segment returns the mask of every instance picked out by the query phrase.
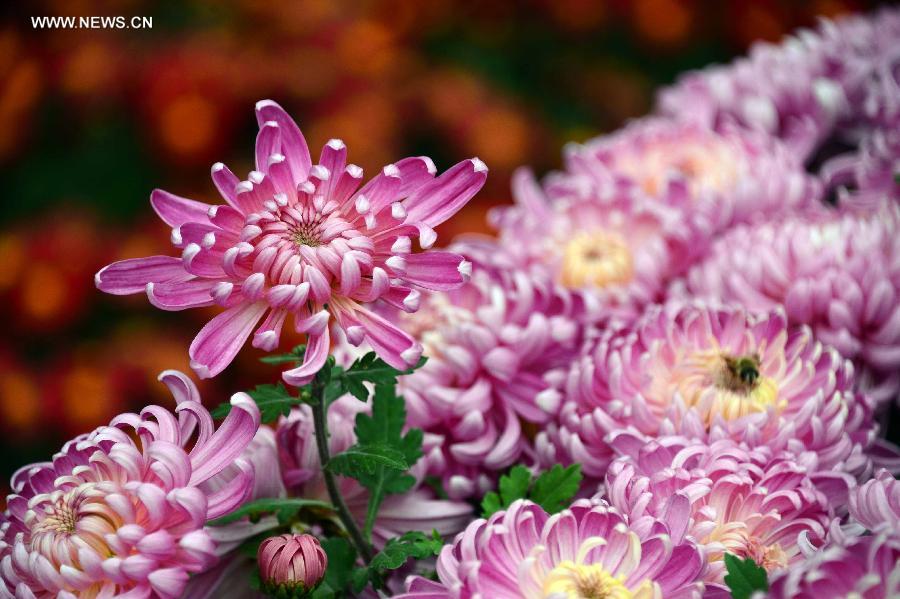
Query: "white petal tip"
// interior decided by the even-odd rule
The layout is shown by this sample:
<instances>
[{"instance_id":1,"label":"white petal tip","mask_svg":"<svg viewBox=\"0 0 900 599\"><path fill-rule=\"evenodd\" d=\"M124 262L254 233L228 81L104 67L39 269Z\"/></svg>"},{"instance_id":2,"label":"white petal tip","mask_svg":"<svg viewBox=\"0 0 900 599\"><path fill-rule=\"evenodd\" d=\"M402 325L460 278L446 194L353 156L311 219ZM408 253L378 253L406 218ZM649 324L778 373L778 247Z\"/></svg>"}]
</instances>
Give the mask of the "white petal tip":
<instances>
[{"instance_id":1,"label":"white petal tip","mask_svg":"<svg viewBox=\"0 0 900 599\"><path fill-rule=\"evenodd\" d=\"M262 126L265 127L273 127L277 128L279 126L277 122L272 120L269 120L264 122Z\"/></svg>"},{"instance_id":2,"label":"white petal tip","mask_svg":"<svg viewBox=\"0 0 900 599\"><path fill-rule=\"evenodd\" d=\"M421 156L421 160L425 163L427 172L432 175L436 174L437 170L436 166L431 158L426 156Z\"/></svg>"},{"instance_id":3,"label":"white petal tip","mask_svg":"<svg viewBox=\"0 0 900 599\"><path fill-rule=\"evenodd\" d=\"M268 99L264 99L257 102L255 106L255 110L259 111L267 107L273 106L278 107L278 104L272 100Z\"/></svg>"},{"instance_id":4,"label":"white petal tip","mask_svg":"<svg viewBox=\"0 0 900 599\"><path fill-rule=\"evenodd\" d=\"M483 161L476 157L475 157L470 160L473 166L475 172L488 172L488 167Z\"/></svg>"},{"instance_id":5,"label":"white petal tip","mask_svg":"<svg viewBox=\"0 0 900 599\"><path fill-rule=\"evenodd\" d=\"M346 147L344 143L341 139L333 138L328 141L326 145L330 148L334 150L340 150Z\"/></svg>"},{"instance_id":6,"label":"white petal tip","mask_svg":"<svg viewBox=\"0 0 900 599\"><path fill-rule=\"evenodd\" d=\"M457 270L460 273L464 280L468 281L471 277L473 267L471 262L467 260L462 260L458 266Z\"/></svg>"},{"instance_id":7,"label":"white petal tip","mask_svg":"<svg viewBox=\"0 0 900 599\"><path fill-rule=\"evenodd\" d=\"M225 165L221 162L217 162L212 165L211 170L213 172L217 172L222 171L225 167Z\"/></svg>"},{"instance_id":8,"label":"white petal tip","mask_svg":"<svg viewBox=\"0 0 900 599\"><path fill-rule=\"evenodd\" d=\"M362 178L363 174L363 169L355 164L349 164L344 170L352 177L357 179Z\"/></svg>"},{"instance_id":9,"label":"white petal tip","mask_svg":"<svg viewBox=\"0 0 900 599\"><path fill-rule=\"evenodd\" d=\"M404 350L400 355L401 359L403 359L405 363L411 366L416 364L419 360L422 354L423 349L421 345L415 344Z\"/></svg>"},{"instance_id":10,"label":"white petal tip","mask_svg":"<svg viewBox=\"0 0 900 599\"><path fill-rule=\"evenodd\" d=\"M211 378L211 374L208 366L192 360L190 364L191 369L195 372L200 379L206 379Z\"/></svg>"},{"instance_id":11,"label":"white petal tip","mask_svg":"<svg viewBox=\"0 0 900 599\"><path fill-rule=\"evenodd\" d=\"M394 177L399 177L400 173L399 169L395 164L390 164L383 167L383 172L385 176Z\"/></svg>"}]
</instances>

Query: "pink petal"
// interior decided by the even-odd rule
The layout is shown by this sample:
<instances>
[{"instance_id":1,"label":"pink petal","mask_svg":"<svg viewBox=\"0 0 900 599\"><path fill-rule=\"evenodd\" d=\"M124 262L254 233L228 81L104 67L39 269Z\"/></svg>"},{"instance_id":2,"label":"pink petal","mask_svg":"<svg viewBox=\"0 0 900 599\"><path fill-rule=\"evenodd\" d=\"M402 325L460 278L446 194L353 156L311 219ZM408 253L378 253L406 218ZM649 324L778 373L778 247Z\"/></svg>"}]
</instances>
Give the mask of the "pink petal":
<instances>
[{"instance_id":1,"label":"pink petal","mask_svg":"<svg viewBox=\"0 0 900 599\"><path fill-rule=\"evenodd\" d=\"M413 193L405 203L408 223L422 223L430 227L437 226L451 217L469 201L482 187L486 179L488 169L480 159L474 158L459 163L435 179L423 185Z\"/></svg>"},{"instance_id":2,"label":"pink petal","mask_svg":"<svg viewBox=\"0 0 900 599\"><path fill-rule=\"evenodd\" d=\"M151 193L150 202L154 210L165 223L172 227L177 227L189 222L207 223L208 219L208 212L211 206L207 204L178 196L160 189L156 189Z\"/></svg>"},{"instance_id":3,"label":"pink petal","mask_svg":"<svg viewBox=\"0 0 900 599\"><path fill-rule=\"evenodd\" d=\"M279 125L281 136L281 153L285 156L295 182L299 183L306 180L311 167L311 159L308 147L305 139L296 123L278 104L271 100L262 100L256 104L257 121L261 127L267 121L274 121Z\"/></svg>"},{"instance_id":4,"label":"pink petal","mask_svg":"<svg viewBox=\"0 0 900 599\"><path fill-rule=\"evenodd\" d=\"M241 454L254 437L260 425L260 414L256 404L250 396L244 393L235 393L231 399L232 408L225 420L211 437L205 442L194 447L190 454L191 465L193 469L189 485L194 486L214 476L232 464Z\"/></svg>"},{"instance_id":5,"label":"pink petal","mask_svg":"<svg viewBox=\"0 0 900 599\"><path fill-rule=\"evenodd\" d=\"M455 253L440 251L429 251L405 256L406 269L402 276L403 279L411 283L430 290L445 291L458 288L468 280L467 273L472 272L464 266L468 264L463 257Z\"/></svg>"},{"instance_id":6,"label":"pink petal","mask_svg":"<svg viewBox=\"0 0 900 599\"><path fill-rule=\"evenodd\" d=\"M309 333L307 340L307 345L303 363L298 367L287 371L282 374L284 380L290 385L299 386L308 384L325 363L330 349L330 337L329 328L325 325L318 334Z\"/></svg>"},{"instance_id":7,"label":"pink petal","mask_svg":"<svg viewBox=\"0 0 900 599\"><path fill-rule=\"evenodd\" d=\"M167 256L153 256L149 257L124 260L111 264L100 270L95 276L95 285L102 291L116 295L123 295L144 292L147 284L151 282L171 282L184 281L192 278L183 267L181 258Z\"/></svg>"},{"instance_id":8,"label":"pink petal","mask_svg":"<svg viewBox=\"0 0 900 599\"><path fill-rule=\"evenodd\" d=\"M194 279L189 281L173 283L148 283L146 287L146 293L151 304L161 309L173 311L182 310L189 308L209 306L214 304L210 292L217 281L206 279Z\"/></svg>"},{"instance_id":9,"label":"pink petal","mask_svg":"<svg viewBox=\"0 0 900 599\"><path fill-rule=\"evenodd\" d=\"M191 366L201 378L210 378L222 371L233 359L241 348L260 319L269 307L265 301L239 305L228 309L218 315L203 327L191 344L189 351Z\"/></svg>"}]
</instances>

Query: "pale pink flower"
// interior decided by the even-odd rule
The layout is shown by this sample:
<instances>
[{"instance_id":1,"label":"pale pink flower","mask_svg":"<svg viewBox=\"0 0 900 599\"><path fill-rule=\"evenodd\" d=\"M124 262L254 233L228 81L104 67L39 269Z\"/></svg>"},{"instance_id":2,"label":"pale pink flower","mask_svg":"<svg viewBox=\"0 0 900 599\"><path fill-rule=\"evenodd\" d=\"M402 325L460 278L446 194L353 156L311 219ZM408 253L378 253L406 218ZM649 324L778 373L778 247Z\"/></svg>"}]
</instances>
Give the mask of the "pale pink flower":
<instances>
[{"instance_id":1,"label":"pale pink flower","mask_svg":"<svg viewBox=\"0 0 900 599\"><path fill-rule=\"evenodd\" d=\"M700 124L650 116L633 122L619 132L598 137L582 144L572 144L567 148L565 170L548 177L547 188L551 197L576 195L602 202L626 193L644 197L675 209L702 234L717 233L737 223L762 221L795 211L821 208L818 203L821 187L814 178L806 173L800 160L782 144L767 135L730 126L722 127L717 131Z\"/></svg>"},{"instance_id":2,"label":"pale pink flower","mask_svg":"<svg viewBox=\"0 0 900 599\"><path fill-rule=\"evenodd\" d=\"M749 129L764 132L783 141L803 161L807 161L829 138L842 137L852 142L862 127L881 126L897 113L897 40L900 35L900 10L885 8L867 15L853 15L834 20L822 19L815 29L798 31L778 44L763 42L755 44L747 55L726 66L713 66L683 75L676 84L661 91L658 104L662 113L682 119L697 121L715 128L734 121Z\"/></svg>"},{"instance_id":3,"label":"pale pink flower","mask_svg":"<svg viewBox=\"0 0 900 599\"><path fill-rule=\"evenodd\" d=\"M175 415L159 406L149 406L139 414L121 414L108 425L68 442L52 461L23 467L13 476L7 510L0 519L0 597L17 599L85 596L107 597L118 596L175 598L181 596L190 575L206 570L214 564L219 550L205 523L235 509L251 495L254 482L254 466L240 456L250 444L260 424L258 408L250 397L239 392L231 398L232 411L217 430L191 381L178 372L166 371L161 376L178 401Z\"/></svg>"},{"instance_id":4,"label":"pale pink flower","mask_svg":"<svg viewBox=\"0 0 900 599\"><path fill-rule=\"evenodd\" d=\"M406 399L409 426L423 429L432 448L423 459L427 466L427 474L441 477L450 498L472 497L494 487L497 473L524 459L530 447L525 429L546 423L556 415L560 405L560 393L555 389L580 347L581 331L571 316L577 309L569 294L545 277L530 277L519 271L507 272L507 283L479 268L468 285L449 293L423 295L421 309L414 314L396 313L389 318L414 336L423 346L428 362L413 374L399 379L399 392ZM452 248L467 255L466 245ZM495 256L502 252L501 247L493 246Z\"/></svg>"},{"instance_id":5,"label":"pale pink flower","mask_svg":"<svg viewBox=\"0 0 900 599\"><path fill-rule=\"evenodd\" d=\"M471 518L472 506L465 502L436 499L430 490L420 484L424 478L424 465L422 459L411 468L418 483L407 493L387 496L378 514L373 530L373 542L380 546L387 540L411 530L429 532L436 530L443 535L451 535L461 530ZM321 469L316 445L314 425L310 406L300 406L280 421L276 432L281 472L288 494L310 499L330 500ZM335 456L357 442L353 429L356 415L369 410L368 405L348 395L335 400L328 408L329 450ZM354 479L338 476L338 487L351 512L361 526L365 521L369 492Z\"/></svg>"},{"instance_id":6,"label":"pale pink flower","mask_svg":"<svg viewBox=\"0 0 900 599\"><path fill-rule=\"evenodd\" d=\"M499 234L499 243L504 249L501 263L490 251L471 255L478 266L502 270L513 268L521 270L529 276L548 277L575 296L584 307L584 320L629 319L639 313L642 307L661 298L668 282L684 268L690 258L703 244L703 238L671 207L622 191L602 201L589 195L568 194L548 197L528 170L520 170L513 177L514 206L495 208L490 217Z\"/></svg>"},{"instance_id":7,"label":"pale pink flower","mask_svg":"<svg viewBox=\"0 0 900 599\"><path fill-rule=\"evenodd\" d=\"M97 288L116 295L146 292L153 305L170 311L217 304L227 308L202 328L189 349L193 368L202 377L213 377L227 366L253 332L252 346L270 351L278 347L281 330L288 316L293 317L296 330L308 335L304 364L283 374L287 383L303 385L323 366L330 347L329 324L334 319L356 345L365 339L388 364L403 369L417 362L422 348L408 335L371 311L366 305L378 299L412 312L417 308L419 289L448 290L463 284L471 269L460 255L440 251L412 252L411 238L418 237L420 246L429 249L437 238L433 228L451 217L482 187L488 168L477 158L461 162L436 179L434 164L426 157L407 158L390 165L361 188L362 169L347 162L347 149L340 140L331 140L324 146L318 164L313 166L305 139L294 121L275 103L266 99L255 106L260 129L256 143L256 169L242 182L220 162L212 167L212 179L227 204L210 206L156 189L150 202L163 221L173 227L171 239L182 257L156 256L117 262L96 273Z\"/></svg>"},{"instance_id":8,"label":"pale pink flower","mask_svg":"<svg viewBox=\"0 0 900 599\"><path fill-rule=\"evenodd\" d=\"M707 260L693 268L686 277L685 295L713 301L738 303L750 310L763 311L782 306L791 325L809 325L818 339L830 345L856 364L868 392L881 402L894 399L900 386L900 247L900 205L890 201L872 212L837 214L819 218L794 218L752 227L737 228L716 241Z\"/></svg>"},{"instance_id":9,"label":"pale pink flower","mask_svg":"<svg viewBox=\"0 0 900 599\"><path fill-rule=\"evenodd\" d=\"M647 439L674 434L711 442L721 438L731 438L752 447L769 446L772 450L815 451L821 468L839 470L862 476L871 470L870 459L866 454L876 434L870 398L853 391L853 366L834 350L816 341L807 327L791 328L780 311L755 315L738 308L715 308L700 304L654 306L632 326L607 330L574 365L569 374L559 426L550 426L535 442L539 453L545 462L572 461L581 462L586 474L601 477L614 453L608 443L608 434L626 429Z\"/></svg>"},{"instance_id":10,"label":"pale pink flower","mask_svg":"<svg viewBox=\"0 0 900 599\"><path fill-rule=\"evenodd\" d=\"M270 589L274 592L283 589L289 592L298 591L310 591L318 585L324 576L329 561L317 538L308 534L283 534L265 539L259 546L257 561L263 586Z\"/></svg>"},{"instance_id":11,"label":"pale pink flower","mask_svg":"<svg viewBox=\"0 0 900 599\"><path fill-rule=\"evenodd\" d=\"M582 499L558 514L548 515L541 507L520 499L506 510L473 522L458 536L453 544L444 547L437 562L438 583L415 576L408 581L408 593L398 596L407 599L440 599L482 597L536 599L563 597L607 597L643 599L701 597L702 591L703 558L691 541L677 541L670 537L666 524L659 520L643 534L635 531L621 514L600 500Z\"/></svg>"},{"instance_id":12,"label":"pale pink flower","mask_svg":"<svg viewBox=\"0 0 900 599\"><path fill-rule=\"evenodd\" d=\"M863 526L872 533L885 533L893 535L896 539L900 540L900 482L887 470L881 469L874 478L860 485L849 494L849 511L852 521Z\"/></svg>"},{"instance_id":13,"label":"pale pink flower","mask_svg":"<svg viewBox=\"0 0 900 599\"><path fill-rule=\"evenodd\" d=\"M770 582L769 593L754 595L754 598L785 599L845 599L850 597L864 599L894 599L900 595L900 539L883 535L872 535L854 538L846 544L831 544L813 554L809 559L774 577Z\"/></svg>"},{"instance_id":14,"label":"pale pink flower","mask_svg":"<svg viewBox=\"0 0 900 599\"><path fill-rule=\"evenodd\" d=\"M751 558L771 574L804 560L804 550L823 543L828 525L846 503L847 491L855 483L846 473L820 473L815 454L810 452L797 456L787 452L775 452L764 446L751 450L728 438L709 443L678 437L665 437L647 442L641 437L624 433L613 436L612 445L623 456L612 462L606 476L606 493L611 504L625 514L635 529L651 525L657 519L665 519L674 538L684 535L696 541L704 551L709 566L704 581L723 589L724 553Z\"/></svg>"}]
</instances>

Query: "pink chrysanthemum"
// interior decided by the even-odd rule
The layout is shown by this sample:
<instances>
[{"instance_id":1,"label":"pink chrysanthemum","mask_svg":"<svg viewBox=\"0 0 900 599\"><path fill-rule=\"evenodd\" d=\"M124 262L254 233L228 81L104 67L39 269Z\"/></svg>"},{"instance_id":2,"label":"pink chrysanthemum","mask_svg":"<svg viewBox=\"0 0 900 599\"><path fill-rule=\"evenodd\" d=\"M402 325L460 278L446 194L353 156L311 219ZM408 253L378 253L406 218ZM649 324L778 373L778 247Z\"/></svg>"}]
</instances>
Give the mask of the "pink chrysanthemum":
<instances>
[{"instance_id":1,"label":"pink chrysanthemum","mask_svg":"<svg viewBox=\"0 0 900 599\"><path fill-rule=\"evenodd\" d=\"M868 214L846 214L814 219L797 218L734 230L714 244L709 258L688 273L686 286L689 296L738 303L751 310L762 311L783 305L790 324L811 326L818 339L834 347L845 357L854 361L869 392L878 400L894 399L900 386L900 305L900 206L890 203Z\"/></svg>"},{"instance_id":2,"label":"pink chrysanthemum","mask_svg":"<svg viewBox=\"0 0 900 599\"><path fill-rule=\"evenodd\" d=\"M875 209L886 200L895 202L900 201L900 182L897 178L900 173L900 124L890 129L877 130L862 139L857 150L831 159L822 166L821 177L829 187L843 186L839 189L838 202L840 206L862 211ZM843 187L850 187L853 192L847 192Z\"/></svg>"},{"instance_id":3,"label":"pink chrysanthemum","mask_svg":"<svg viewBox=\"0 0 900 599\"><path fill-rule=\"evenodd\" d=\"M888 470L880 470L874 478L862 484L851 492L849 498L849 511L852 521L863 526L870 532L891 534L900 541L900 483Z\"/></svg>"},{"instance_id":4,"label":"pink chrysanthemum","mask_svg":"<svg viewBox=\"0 0 900 599\"><path fill-rule=\"evenodd\" d=\"M451 293L423 295L421 309L414 314L399 313L393 320L422 343L428 362L412 375L400 378L400 392L406 399L409 426L423 429L433 449L424 457L428 474L441 477L449 497L460 498L481 494L494 486L497 472L521 460L529 445L524 427L544 424L557 414L561 394L555 389L580 346L580 330L570 316L576 308L569 294L545 278L528 277L524 273L511 271L505 284L479 268L467 285ZM452 248L466 254L466 245ZM495 256L503 250L494 246Z\"/></svg>"},{"instance_id":5,"label":"pink chrysanthemum","mask_svg":"<svg viewBox=\"0 0 900 599\"><path fill-rule=\"evenodd\" d=\"M873 599L894 599L900 596L900 539L883 535L874 535L854 538L846 545L832 544L816 552L806 561L771 579L769 592L761 596L770 599L844 599L848 598Z\"/></svg>"},{"instance_id":6,"label":"pink chrysanthemum","mask_svg":"<svg viewBox=\"0 0 900 599\"><path fill-rule=\"evenodd\" d=\"M318 165L312 165L306 142L294 121L274 101L259 101L256 110L260 129L256 144L256 169L242 182L220 162L212 167L212 179L227 204L212 206L156 190L150 201L162 220L173 227L172 240L182 257L156 256L113 263L96 274L97 288L113 294L131 294L146 291L151 302L162 309L175 310L217 304L227 308L201 330L190 346L192 366L202 378L216 375L229 364L256 327L252 345L269 351L277 347L285 318L293 315L296 331L308 334L304 364L284 374L286 382L297 385L306 383L324 363L330 346L329 326L332 316L355 344L365 339L386 362L400 369L416 363L422 348L407 334L372 312L364 305L379 299L413 312L417 307L419 288L438 290L454 289L465 281L471 269L461 256L441 251L411 252L411 238L418 236L421 247L430 248L437 237L433 229L460 209L482 187L488 169L478 158L461 162L436 179L434 165L427 157L407 158L389 166L360 189L362 169L346 162L348 150L339 139L325 144Z\"/></svg>"},{"instance_id":7,"label":"pink chrysanthemum","mask_svg":"<svg viewBox=\"0 0 900 599\"><path fill-rule=\"evenodd\" d=\"M815 179L805 173L802 163L785 147L770 137L731 126L717 131L700 124L655 117L634 121L620 132L599 137L582 144L570 146L566 154L566 170L550 177L546 186L551 197L576 195L602 201L606 198L614 198L624 192L645 197L676 209L701 232L718 232L736 223L758 221L801 209L814 209L821 190Z\"/></svg>"},{"instance_id":8,"label":"pink chrysanthemum","mask_svg":"<svg viewBox=\"0 0 900 599\"><path fill-rule=\"evenodd\" d=\"M779 138L804 161L811 157L822 143L837 133L852 138L859 127L882 122L891 102L896 103L896 82L890 67L897 57L896 41L900 35L900 10L884 9L870 15L845 17L834 21L822 20L816 30L801 30L778 45L764 42L754 45L749 54L727 66L715 66L685 75L673 86L661 92L658 105L662 113L716 127L732 121Z\"/></svg>"},{"instance_id":9,"label":"pink chrysanthemum","mask_svg":"<svg viewBox=\"0 0 900 599\"><path fill-rule=\"evenodd\" d=\"M401 495L388 495L379 512L373 531L373 539L378 546L387 540L411 530L429 531L436 530L443 535L451 535L461 530L471 518L473 508L468 503L437 499L429 489L418 486ZM330 501L319 463L312 412L308 406L300 406L280 421L276 434L281 472L288 493L300 497ZM342 452L355 443L356 439L353 429L356 415L368 410L368 405L351 396L343 396L330 405L328 412L329 448L332 455ZM365 520L369 492L353 479L338 477L338 487L351 512L361 525ZM424 468L421 460L412 467L412 473L420 483L424 476Z\"/></svg>"},{"instance_id":10,"label":"pink chrysanthemum","mask_svg":"<svg viewBox=\"0 0 900 599\"><path fill-rule=\"evenodd\" d=\"M504 248L503 263L495 263L496 257L485 252L471 255L479 265L503 269L516 268L535 276L546 276L575 295L584 306L586 319L632 318L647 304L659 300L667 283L684 267L688 255L702 245L702 241L673 208L622 192L602 202L591 196L565 195L548 198L529 172L521 169L513 177L514 206L494 209L490 216L499 233L499 242Z\"/></svg>"},{"instance_id":11,"label":"pink chrysanthemum","mask_svg":"<svg viewBox=\"0 0 900 599\"><path fill-rule=\"evenodd\" d=\"M251 397L241 393L233 395L231 413L217 430L190 380L173 370L160 375L178 400L176 415L158 406L147 407L139 414L123 414L108 425L67 443L52 461L24 467L13 476L7 510L0 519L0 596L19 599L62 597L150 597L173 598L181 596L190 574L204 571L216 562L217 546L204 524L233 510L251 495L254 479L253 466L240 457L259 427L259 412Z\"/></svg>"},{"instance_id":12,"label":"pink chrysanthemum","mask_svg":"<svg viewBox=\"0 0 900 599\"><path fill-rule=\"evenodd\" d=\"M642 599L700 597L702 590L703 559L697 548L689 541L674 542L663 522L657 521L643 533L636 532L617 511L601 500L577 500L568 510L551 516L532 502L520 500L488 519L474 521L456 538L455 543L444 547L437 564L438 583L415 577L408 581L408 593L399 596L406 599L440 599L482 597L538 599L549 597L606 597Z\"/></svg>"},{"instance_id":13,"label":"pink chrysanthemum","mask_svg":"<svg viewBox=\"0 0 900 599\"><path fill-rule=\"evenodd\" d=\"M835 509L845 504L847 491L854 482L848 475L837 473L819 473L815 454L807 453L798 458L787 452L774 452L766 446L750 450L728 438L708 443L667 436L647 443L643 438L625 433L615 437L611 443L622 456L611 464L606 477L606 492L612 505L627 515L636 530L658 518L665 518L675 539L686 534L702 547L710 566L704 580L719 587L723 584L725 553L752 559L771 573L803 561L805 548L822 544Z\"/></svg>"},{"instance_id":14,"label":"pink chrysanthemum","mask_svg":"<svg viewBox=\"0 0 900 599\"><path fill-rule=\"evenodd\" d=\"M602 477L613 454L606 436L625 429L647 438L678 434L711 442L724 437L746 442L750 447L766 445L773 450L816 451L820 467L862 475L871 468L866 452L876 435L869 398L853 391L853 368L836 351L816 342L808 328L789 329L786 318L779 312L752 315L738 308L718 309L698 304L652 307L635 325L606 331L570 370L558 427L552 426L535 441L539 453L546 462L577 461L588 475Z\"/></svg>"}]
</instances>

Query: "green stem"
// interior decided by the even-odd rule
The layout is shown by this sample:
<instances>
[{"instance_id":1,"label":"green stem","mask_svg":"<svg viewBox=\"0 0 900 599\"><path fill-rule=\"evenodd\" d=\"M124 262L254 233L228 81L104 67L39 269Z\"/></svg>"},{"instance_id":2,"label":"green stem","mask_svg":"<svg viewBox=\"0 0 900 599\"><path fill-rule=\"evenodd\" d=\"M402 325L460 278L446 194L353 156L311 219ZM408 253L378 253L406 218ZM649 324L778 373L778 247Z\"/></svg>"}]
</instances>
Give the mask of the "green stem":
<instances>
[{"instance_id":1,"label":"green stem","mask_svg":"<svg viewBox=\"0 0 900 599\"><path fill-rule=\"evenodd\" d=\"M350 537L358 552L366 564L370 562L373 556L372 548L362 535L345 502L338 488L334 475L328 468L330 457L326 413L327 408L324 401L324 387L315 381L312 385L313 400L312 405L316 440L320 464L329 495L339 518Z\"/></svg>"}]
</instances>

